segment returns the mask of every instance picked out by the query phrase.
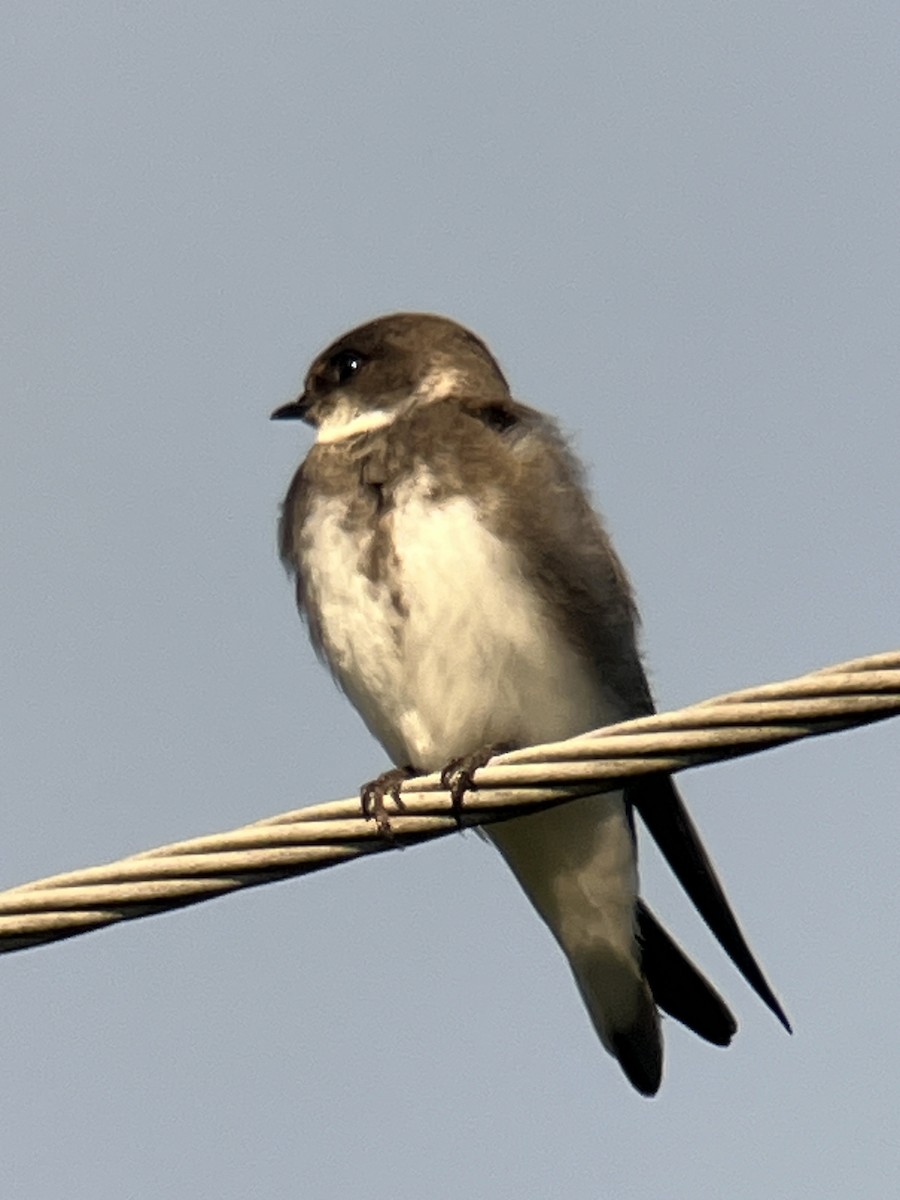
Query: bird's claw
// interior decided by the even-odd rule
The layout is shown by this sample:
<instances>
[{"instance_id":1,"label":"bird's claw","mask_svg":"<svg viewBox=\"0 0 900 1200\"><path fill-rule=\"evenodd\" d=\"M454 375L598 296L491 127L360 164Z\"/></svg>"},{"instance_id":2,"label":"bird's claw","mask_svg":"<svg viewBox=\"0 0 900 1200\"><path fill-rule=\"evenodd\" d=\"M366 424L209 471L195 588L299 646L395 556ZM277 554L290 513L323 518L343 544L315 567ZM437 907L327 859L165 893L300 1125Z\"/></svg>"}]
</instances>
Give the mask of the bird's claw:
<instances>
[{"instance_id":1,"label":"bird's claw","mask_svg":"<svg viewBox=\"0 0 900 1200\"><path fill-rule=\"evenodd\" d=\"M469 754L452 759L441 771L441 784L450 792L451 804L451 814L458 828L463 829L462 818L464 795L468 790L478 790L474 780L474 773L488 763L490 759L496 755L510 751L514 747L509 743L495 743L484 746Z\"/></svg>"},{"instance_id":2,"label":"bird's claw","mask_svg":"<svg viewBox=\"0 0 900 1200\"><path fill-rule=\"evenodd\" d=\"M406 809L399 790L402 782L415 775L415 769L411 766L390 768L375 779L363 785L360 790L361 811L364 819L374 819L379 832L383 837L394 837L386 802L389 797L393 802L396 812L401 813Z\"/></svg>"}]
</instances>

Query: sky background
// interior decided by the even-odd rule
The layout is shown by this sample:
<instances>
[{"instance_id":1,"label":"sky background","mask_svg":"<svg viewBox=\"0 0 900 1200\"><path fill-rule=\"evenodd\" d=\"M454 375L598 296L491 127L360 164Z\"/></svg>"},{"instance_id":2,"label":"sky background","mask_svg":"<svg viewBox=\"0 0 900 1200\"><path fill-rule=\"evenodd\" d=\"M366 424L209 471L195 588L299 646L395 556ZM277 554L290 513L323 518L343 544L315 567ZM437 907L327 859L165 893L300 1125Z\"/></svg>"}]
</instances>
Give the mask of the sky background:
<instances>
[{"instance_id":1,"label":"sky background","mask_svg":"<svg viewBox=\"0 0 900 1200\"><path fill-rule=\"evenodd\" d=\"M297 392L310 358L356 322L400 307L449 313L489 341L520 399L556 413L573 438L643 603L646 657L661 708L897 647L900 586L900 219L900 10L895 3L411 3L59 3L7 0L0 13L3 184L0 524L0 885L10 885L351 793L386 760L310 651L273 544L277 506L311 434L266 419ZM596 1042L563 959L494 852L471 834L2 960L0 1190L17 1200L169 1197L566 1198L589 1200L891 1196L900 1182L900 899L897 895L899 724L892 723L689 773L681 782L751 940L796 1026L790 1039L741 981L649 849L643 871L647 896L732 1003L742 1028L726 1052L667 1022L667 1078L655 1101L638 1098Z\"/></svg>"}]
</instances>

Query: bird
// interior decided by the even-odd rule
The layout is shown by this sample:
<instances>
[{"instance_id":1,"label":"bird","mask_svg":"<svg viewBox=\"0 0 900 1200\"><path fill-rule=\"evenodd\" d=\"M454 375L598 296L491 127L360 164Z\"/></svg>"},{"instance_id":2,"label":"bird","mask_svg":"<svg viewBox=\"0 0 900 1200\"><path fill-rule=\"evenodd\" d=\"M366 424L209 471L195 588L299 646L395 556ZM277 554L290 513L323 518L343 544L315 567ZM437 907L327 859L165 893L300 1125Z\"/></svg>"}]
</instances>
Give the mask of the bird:
<instances>
[{"instance_id":1,"label":"bird","mask_svg":"<svg viewBox=\"0 0 900 1200\"><path fill-rule=\"evenodd\" d=\"M629 578L589 497L584 471L553 418L515 399L498 362L481 338L454 320L430 313L402 312L381 316L343 334L313 360L299 397L270 414L276 421L301 420L316 429L315 441L293 477L281 509L278 544L314 647L394 765L361 789L362 808L389 832L388 804L405 776L440 770L458 799L494 751L559 740L656 711L639 650L639 614ZM583 797L548 810L483 827L562 950L596 1033L638 1093L652 1097L661 1085L664 1055L660 1011L715 1045L727 1046L738 1028L732 1012L640 896L636 816L641 819L709 928L753 989L790 1033L789 1020L750 949L702 842L670 775L653 773L614 792Z\"/></svg>"}]
</instances>

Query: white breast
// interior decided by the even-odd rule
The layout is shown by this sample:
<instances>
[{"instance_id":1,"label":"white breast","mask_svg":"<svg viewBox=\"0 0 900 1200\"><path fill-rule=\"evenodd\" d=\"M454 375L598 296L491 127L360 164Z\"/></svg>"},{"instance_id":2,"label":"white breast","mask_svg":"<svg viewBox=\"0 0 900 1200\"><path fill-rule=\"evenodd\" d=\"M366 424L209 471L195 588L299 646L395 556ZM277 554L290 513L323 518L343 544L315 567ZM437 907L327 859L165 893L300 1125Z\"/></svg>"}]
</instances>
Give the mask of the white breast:
<instances>
[{"instance_id":1,"label":"white breast","mask_svg":"<svg viewBox=\"0 0 900 1200\"><path fill-rule=\"evenodd\" d=\"M428 479L424 472L399 499L390 516L398 578L376 584L363 573L373 533L345 527L345 505L334 499L321 500L312 508L305 531L312 541L302 563L311 603L317 608L326 655L339 682L396 764L438 770L453 758L505 740L524 745L563 738L619 719L592 670L549 619L539 595L524 576L516 553L483 525L473 502L460 497L437 504L429 498ZM636 998L646 999L634 938L634 905L637 881L632 835L620 792L585 798L558 809L492 826L489 833L571 961L595 1025L607 1044L617 1022L627 1027L634 1018ZM597 990L595 967L608 959L623 978Z\"/></svg>"},{"instance_id":2,"label":"white breast","mask_svg":"<svg viewBox=\"0 0 900 1200\"><path fill-rule=\"evenodd\" d=\"M464 497L436 503L429 498L428 477L424 472L398 498L390 519L398 578L374 583L361 571L373 532L346 529L341 501L326 498L314 506L305 529L312 541L303 563L311 600L318 608L326 656L339 682L394 761L426 769L438 769L454 757L502 740L525 744L568 736L616 719L586 663L548 619L540 597L523 576L517 554L481 524L476 506ZM403 598L398 610L391 593Z\"/></svg>"}]
</instances>

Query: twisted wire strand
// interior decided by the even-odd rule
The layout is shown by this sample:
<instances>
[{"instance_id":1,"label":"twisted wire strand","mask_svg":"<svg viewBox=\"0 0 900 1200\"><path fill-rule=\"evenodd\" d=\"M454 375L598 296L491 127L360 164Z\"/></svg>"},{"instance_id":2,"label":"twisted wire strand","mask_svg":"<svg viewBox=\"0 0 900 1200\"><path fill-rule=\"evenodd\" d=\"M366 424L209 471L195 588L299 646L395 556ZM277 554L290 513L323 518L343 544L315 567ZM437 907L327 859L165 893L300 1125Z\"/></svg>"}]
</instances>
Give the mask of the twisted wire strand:
<instances>
[{"instance_id":1,"label":"twisted wire strand","mask_svg":"<svg viewBox=\"0 0 900 1200\"><path fill-rule=\"evenodd\" d=\"M109 925L198 903L230 892L320 870L365 855L427 841L457 830L448 793L436 773L408 780L402 785L402 810L391 816L391 835L381 835L375 823L362 817L359 798L328 802L271 817L231 831L190 839L139 853L106 865L69 872L14 887L0 894L0 954L45 944ZM869 724L900 714L900 650L854 660L783 682L759 686L707 700L683 709L609 726L575 738L500 755L475 773L477 788L464 796L462 824L475 825L546 808L586 794L615 790L638 775L666 773L755 753L784 743Z\"/></svg>"}]
</instances>

